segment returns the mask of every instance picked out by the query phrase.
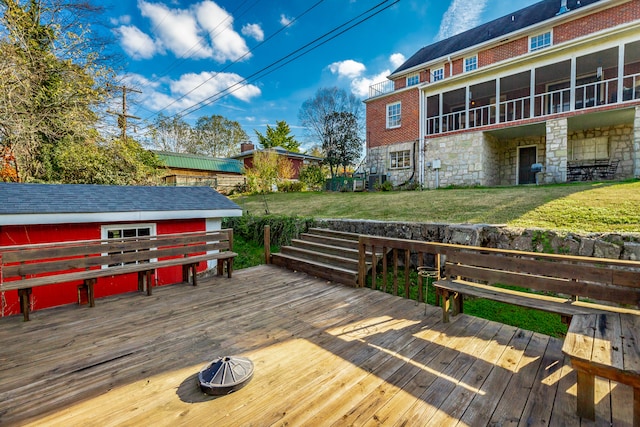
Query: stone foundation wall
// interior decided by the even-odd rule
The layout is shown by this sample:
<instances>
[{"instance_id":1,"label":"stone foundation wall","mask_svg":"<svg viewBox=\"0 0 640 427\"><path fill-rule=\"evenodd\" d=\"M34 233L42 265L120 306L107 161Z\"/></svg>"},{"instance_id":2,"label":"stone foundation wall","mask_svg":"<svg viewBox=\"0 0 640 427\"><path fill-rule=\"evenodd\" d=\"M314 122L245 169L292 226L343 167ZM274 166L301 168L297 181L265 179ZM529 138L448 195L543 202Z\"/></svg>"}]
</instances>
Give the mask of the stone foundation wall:
<instances>
[{"instance_id":1,"label":"stone foundation wall","mask_svg":"<svg viewBox=\"0 0 640 427\"><path fill-rule=\"evenodd\" d=\"M391 222L354 220L318 220L319 226L339 231L393 238L477 246L503 249L585 256L640 261L640 234L607 234L595 233L582 235L571 233L564 234L540 229L513 229L502 226L480 224L476 225L454 224Z\"/></svg>"}]
</instances>

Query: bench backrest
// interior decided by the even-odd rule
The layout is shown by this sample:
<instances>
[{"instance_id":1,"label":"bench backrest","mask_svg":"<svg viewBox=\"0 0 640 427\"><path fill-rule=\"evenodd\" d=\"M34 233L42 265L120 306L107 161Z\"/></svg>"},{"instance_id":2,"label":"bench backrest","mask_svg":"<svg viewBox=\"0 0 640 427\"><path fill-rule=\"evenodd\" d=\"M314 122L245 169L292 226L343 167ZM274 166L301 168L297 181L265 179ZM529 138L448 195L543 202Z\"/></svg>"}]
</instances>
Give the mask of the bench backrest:
<instances>
[{"instance_id":1,"label":"bench backrest","mask_svg":"<svg viewBox=\"0 0 640 427\"><path fill-rule=\"evenodd\" d=\"M229 229L219 231L187 233L141 237L67 242L0 247L0 273L3 279L10 279L78 270L87 270L104 266L144 263L156 259L164 259L174 257L186 257L213 251L231 251L233 243L233 231Z\"/></svg>"},{"instance_id":2,"label":"bench backrest","mask_svg":"<svg viewBox=\"0 0 640 427\"><path fill-rule=\"evenodd\" d=\"M525 252L472 247L457 246L443 249L446 256L445 269L445 277L479 281L488 284L510 285L540 291L545 291L560 294L640 307L640 263L630 261Z\"/></svg>"}]
</instances>

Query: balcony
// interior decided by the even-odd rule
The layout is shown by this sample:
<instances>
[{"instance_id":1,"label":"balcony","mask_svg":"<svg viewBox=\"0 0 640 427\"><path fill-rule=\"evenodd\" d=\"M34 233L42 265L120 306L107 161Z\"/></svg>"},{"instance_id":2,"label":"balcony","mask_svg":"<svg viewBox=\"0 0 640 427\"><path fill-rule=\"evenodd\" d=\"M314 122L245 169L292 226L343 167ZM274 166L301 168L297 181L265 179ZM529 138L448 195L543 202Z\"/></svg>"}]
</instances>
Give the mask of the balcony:
<instances>
[{"instance_id":1,"label":"balcony","mask_svg":"<svg viewBox=\"0 0 640 427\"><path fill-rule=\"evenodd\" d=\"M387 94L392 93L395 89L395 85L393 81L389 80L385 80L385 81L374 84L369 87L369 98L373 98Z\"/></svg>"}]
</instances>

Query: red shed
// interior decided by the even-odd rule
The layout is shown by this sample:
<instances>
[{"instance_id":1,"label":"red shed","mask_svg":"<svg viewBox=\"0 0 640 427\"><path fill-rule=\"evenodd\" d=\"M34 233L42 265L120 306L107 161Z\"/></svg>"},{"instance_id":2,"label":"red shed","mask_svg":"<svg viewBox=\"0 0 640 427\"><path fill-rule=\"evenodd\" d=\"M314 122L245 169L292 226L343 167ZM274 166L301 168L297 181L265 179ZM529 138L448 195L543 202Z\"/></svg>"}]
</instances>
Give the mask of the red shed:
<instances>
[{"instance_id":1,"label":"red shed","mask_svg":"<svg viewBox=\"0 0 640 427\"><path fill-rule=\"evenodd\" d=\"M185 232L220 230L223 217L242 216L242 208L209 187L161 187L0 183L0 246L7 246L56 242L170 234ZM37 309L78 302L77 284L71 283L34 288L32 298L33 308ZM133 274L100 279L95 289L95 298L137 290L137 277ZM1 291L2 305L0 317L19 313L17 291ZM181 278L180 268L158 269L154 279L156 286L179 282ZM200 270L215 267L215 261L210 261L210 265Z\"/></svg>"}]
</instances>

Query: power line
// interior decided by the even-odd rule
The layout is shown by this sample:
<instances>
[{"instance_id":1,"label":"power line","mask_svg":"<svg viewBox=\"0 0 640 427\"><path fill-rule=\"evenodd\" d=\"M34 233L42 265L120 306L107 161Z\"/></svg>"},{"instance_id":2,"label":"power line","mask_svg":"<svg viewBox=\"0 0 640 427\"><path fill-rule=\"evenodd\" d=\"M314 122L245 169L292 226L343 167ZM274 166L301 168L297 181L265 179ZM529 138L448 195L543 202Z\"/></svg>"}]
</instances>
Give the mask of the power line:
<instances>
[{"instance_id":1,"label":"power line","mask_svg":"<svg viewBox=\"0 0 640 427\"><path fill-rule=\"evenodd\" d=\"M321 36L266 66L247 77L191 106L184 109L172 116L177 117L183 117L209 105L238 90L250 83L275 71L334 39L397 4L401 0L395 0L385 6L390 0L384 0L379 3L331 30L325 33ZM191 91L174 101L166 107L159 111L157 114L164 110L196 89L203 85L205 81Z\"/></svg>"}]
</instances>

